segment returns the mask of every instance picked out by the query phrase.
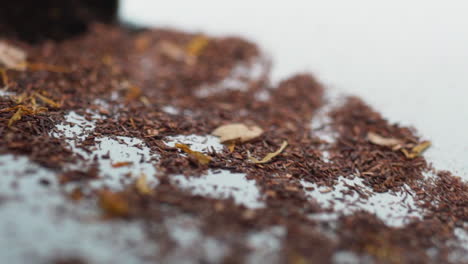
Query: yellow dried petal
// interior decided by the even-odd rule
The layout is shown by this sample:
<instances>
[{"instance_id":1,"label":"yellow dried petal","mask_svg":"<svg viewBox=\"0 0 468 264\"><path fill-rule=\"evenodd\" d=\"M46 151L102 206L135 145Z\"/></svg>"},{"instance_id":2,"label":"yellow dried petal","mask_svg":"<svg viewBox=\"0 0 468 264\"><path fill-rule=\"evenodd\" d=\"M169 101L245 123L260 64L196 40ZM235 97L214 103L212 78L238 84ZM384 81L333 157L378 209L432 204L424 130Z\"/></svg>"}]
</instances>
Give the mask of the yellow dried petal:
<instances>
[{"instance_id":1,"label":"yellow dried petal","mask_svg":"<svg viewBox=\"0 0 468 264\"><path fill-rule=\"evenodd\" d=\"M184 144L178 143L174 145L189 155L197 160L200 164L205 165L206 165L210 163L212 158L200 152L191 150L189 146L188 146Z\"/></svg>"},{"instance_id":2,"label":"yellow dried petal","mask_svg":"<svg viewBox=\"0 0 468 264\"><path fill-rule=\"evenodd\" d=\"M26 69L26 59L27 55L26 52L19 48L8 44L5 42L0 42L0 65L4 65L6 68L10 69L21 70L21 71Z\"/></svg>"},{"instance_id":3,"label":"yellow dried petal","mask_svg":"<svg viewBox=\"0 0 468 264\"><path fill-rule=\"evenodd\" d=\"M373 132L369 132L367 135L367 139L372 143L376 145L389 147L393 147L399 145L401 145L403 142L401 140L393 138L389 138L383 137Z\"/></svg>"},{"instance_id":4,"label":"yellow dried petal","mask_svg":"<svg viewBox=\"0 0 468 264\"><path fill-rule=\"evenodd\" d=\"M270 162L273 158L277 156L287 147L288 143L287 141L284 141L281 146L278 150L272 153L268 153L262 160L257 160L257 159L253 157L249 157L249 159L253 162L257 164L261 164Z\"/></svg>"},{"instance_id":5,"label":"yellow dried petal","mask_svg":"<svg viewBox=\"0 0 468 264\"><path fill-rule=\"evenodd\" d=\"M242 142L246 142L254 139L262 135L263 131L264 130L257 126L251 126L249 127L244 124L240 123L232 123L234 124L229 124L221 126L215 129L212 133L215 136L219 137L221 142L222 143L230 141L240 140Z\"/></svg>"},{"instance_id":6,"label":"yellow dried petal","mask_svg":"<svg viewBox=\"0 0 468 264\"><path fill-rule=\"evenodd\" d=\"M148 195L152 194L152 191L148 184L146 175L143 173L142 173L135 183L135 187L139 193L144 195Z\"/></svg>"},{"instance_id":7,"label":"yellow dried petal","mask_svg":"<svg viewBox=\"0 0 468 264\"><path fill-rule=\"evenodd\" d=\"M114 192L107 190L103 190L99 192L99 205L101 209L105 212L107 216L114 217L123 217L128 216L130 209L129 203L126 198L120 193Z\"/></svg>"},{"instance_id":8,"label":"yellow dried petal","mask_svg":"<svg viewBox=\"0 0 468 264\"><path fill-rule=\"evenodd\" d=\"M22 108L18 108L18 109L13 116L9 119L8 123L8 127L10 127L16 122L20 120L21 120L23 114L23 110Z\"/></svg>"},{"instance_id":9,"label":"yellow dried petal","mask_svg":"<svg viewBox=\"0 0 468 264\"><path fill-rule=\"evenodd\" d=\"M235 149L236 144L235 141L232 141L228 146L229 152L232 153Z\"/></svg>"},{"instance_id":10,"label":"yellow dried petal","mask_svg":"<svg viewBox=\"0 0 468 264\"><path fill-rule=\"evenodd\" d=\"M199 56L200 54L207 45L209 43L209 39L206 37L201 35L194 38L188 43L186 50L188 55L195 57Z\"/></svg>"},{"instance_id":11,"label":"yellow dried petal","mask_svg":"<svg viewBox=\"0 0 468 264\"><path fill-rule=\"evenodd\" d=\"M161 53L170 58L174 60L180 61L185 59L186 55L184 50L182 48L175 44L171 42L166 41L162 41L159 45L159 49Z\"/></svg>"},{"instance_id":12,"label":"yellow dried petal","mask_svg":"<svg viewBox=\"0 0 468 264\"><path fill-rule=\"evenodd\" d=\"M419 156L432 145L430 141L424 141L414 147L410 150L404 149L401 150L407 158L412 159L413 159Z\"/></svg>"}]
</instances>

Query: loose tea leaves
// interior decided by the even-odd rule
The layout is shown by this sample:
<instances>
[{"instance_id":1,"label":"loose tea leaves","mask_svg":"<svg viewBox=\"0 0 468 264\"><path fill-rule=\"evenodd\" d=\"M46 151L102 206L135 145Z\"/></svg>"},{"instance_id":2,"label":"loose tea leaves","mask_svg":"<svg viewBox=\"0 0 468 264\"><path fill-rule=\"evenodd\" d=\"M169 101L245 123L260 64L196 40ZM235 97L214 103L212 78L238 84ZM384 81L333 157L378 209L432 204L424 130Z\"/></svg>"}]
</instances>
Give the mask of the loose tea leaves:
<instances>
[{"instance_id":1,"label":"loose tea leaves","mask_svg":"<svg viewBox=\"0 0 468 264\"><path fill-rule=\"evenodd\" d=\"M257 126L251 126L249 127L244 124L240 123L235 123L231 124L225 125L219 127L212 132L213 135L219 137L221 142L222 143L239 140L241 142L246 142L254 139L259 137L263 133L263 129Z\"/></svg>"},{"instance_id":2,"label":"loose tea leaves","mask_svg":"<svg viewBox=\"0 0 468 264\"><path fill-rule=\"evenodd\" d=\"M204 154L200 152L191 150L189 146L184 144L178 143L175 146L180 149L184 152L188 154L190 156L196 159L198 163L202 164L200 165L205 165L209 164L212 159L211 157Z\"/></svg>"},{"instance_id":3,"label":"loose tea leaves","mask_svg":"<svg viewBox=\"0 0 468 264\"><path fill-rule=\"evenodd\" d=\"M35 115L46 112L47 108L43 107L39 107L36 105L34 100L32 100L32 106L18 105L14 107L2 109L1 108L0 113L6 112L10 112L15 111L15 112L11 117L8 122L8 127L10 127L16 122L20 120L21 120L24 115Z\"/></svg>"},{"instance_id":4,"label":"loose tea leaves","mask_svg":"<svg viewBox=\"0 0 468 264\"><path fill-rule=\"evenodd\" d=\"M249 154L249 160L250 160L254 163L258 164L262 164L270 162L273 158L277 156L288 146L288 142L286 141L284 141L281 146L278 150L272 153L268 153L263 159L259 160L255 159L257 158L251 157Z\"/></svg>"}]
</instances>

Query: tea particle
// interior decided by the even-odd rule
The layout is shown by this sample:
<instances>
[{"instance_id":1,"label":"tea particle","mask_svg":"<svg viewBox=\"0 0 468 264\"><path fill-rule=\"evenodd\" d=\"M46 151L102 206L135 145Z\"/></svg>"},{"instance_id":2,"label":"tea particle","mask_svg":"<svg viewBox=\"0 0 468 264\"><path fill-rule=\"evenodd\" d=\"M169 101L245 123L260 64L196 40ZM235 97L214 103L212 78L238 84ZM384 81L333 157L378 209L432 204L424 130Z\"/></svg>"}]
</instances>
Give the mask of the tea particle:
<instances>
[{"instance_id":1,"label":"tea particle","mask_svg":"<svg viewBox=\"0 0 468 264\"><path fill-rule=\"evenodd\" d=\"M119 162L112 164L112 167L115 168L119 168L129 166L133 164L133 162L125 161L127 162Z\"/></svg>"}]
</instances>

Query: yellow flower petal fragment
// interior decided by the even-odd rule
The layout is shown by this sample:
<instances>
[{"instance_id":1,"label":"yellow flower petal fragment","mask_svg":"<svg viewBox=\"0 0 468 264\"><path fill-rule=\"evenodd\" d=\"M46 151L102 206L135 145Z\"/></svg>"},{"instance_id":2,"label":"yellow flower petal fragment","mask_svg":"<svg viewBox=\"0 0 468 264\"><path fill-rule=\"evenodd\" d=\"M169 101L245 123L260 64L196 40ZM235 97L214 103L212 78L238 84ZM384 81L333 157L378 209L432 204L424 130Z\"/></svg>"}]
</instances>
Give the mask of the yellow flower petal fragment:
<instances>
[{"instance_id":1,"label":"yellow flower petal fragment","mask_svg":"<svg viewBox=\"0 0 468 264\"><path fill-rule=\"evenodd\" d=\"M18 108L18 109L13 116L9 119L8 123L8 127L10 127L16 122L20 120L21 120L23 113L24 112L22 108Z\"/></svg>"},{"instance_id":2,"label":"yellow flower petal fragment","mask_svg":"<svg viewBox=\"0 0 468 264\"><path fill-rule=\"evenodd\" d=\"M376 145L390 147L394 147L403 143L401 140L393 138L389 138L383 137L373 132L369 132L367 135L367 139L372 143Z\"/></svg>"},{"instance_id":3,"label":"yellow flower petal fragment","mask_svg":"<svg viewBox=\"0 0 468 264\"><path fill-rule=\"evenodd\" d=\"M11 69L20 70L22 71L26 69L26 59L27 55L26 52L19 48L8 44L4 41L0 42L0 65L4 65L6 68Z\"/></svg>"},{"instance_id":4,"label":"yellow flower petal fragment","mask_svg":"<svg viewBox=\"0 0 468 264\"><path fill-rule=\"evenodd\" d=\"M281 146L278 150L272 153L268 153L262 160L257 160L257 159L253 157L249 157L250 160L254 163L258 164L262 164L270 162L273 158L277 156L288 146L288 142L286 141L284 141Z\"/></svg>"},{"instance_id":5,"label":"yellow flower petal fragment","mask_svg":"<svg viewBox=\"0 0 468 264\"><path fill-rule=\"evenodd\" d=\"M174 145L189 155L194 158L202 165L206 165L210 163L212 158L200 152L191 150L189 146L188 146L184 144L178 143Z\"/></svg>"},{"instance_id":6,"label":"yellow flower petal fragment","mask_svg":"<svg viewBox=\"0 0 468 264\"><path fill-rule=\"evenodd\" d=\"M167 41L162 41L159 45L159 49L162 54L172 59L177 61L181 61L185 59L186 56L185 52L182 48L175 44L171 42Z\"/></svg>"},{"instance_id":7,"label":"yellow flower petal fragment","mask_svg":"<svg viewBox=\"0 0 468 264\"><path fill-rule=\"evenodd\" d=\"M113 217L124 217L129 215L130 207L128 201L123 194L117 192L113 192L108 190L103 190L99 192L99 205L101 209L105 212L106 216Z\"/></svg>"},{"instance_id":8,"label":"yellow flower petal fragment","mask_svg":"<svg viewBox=\"0 0 468 264\"><path fill-rule=\"evenodd\" d=\"M240 142L246 142L254 139L262 135L263 131L264 130L257 126L251 126L249 127L244 124L240 123L233 123L231 124L224 125L215 129L212 133L215 136L219 137L221 142L222 143L230 141L240 140Z\"/></svg>"},{"instance_id":9,"label":"yellow flower petal fragment","mask_svg":"<svg viewBox=\"0 0 468 264\"><path fill-rule=\"evenodd\" d=\"M423 141L423 142L417 145L411 149L409 150L403 149L401 150L406 157L410 159L413 159L419 156L432 145L430 141Z\"/></svg>"},{"instance_id":10,"label":"yellow flower petal fragment","mask_svg":"<svg viewBox=\"0 0 468 264\"><path fill-rule=\"evenodd\" d=\"M152 194L152 191L148 184L146 174L142 173L139 178L135 181L135 187L137 191L141 194L145 195L149 195Z\"/></svg>"},{"instance_id":11,"label":"yellow flower petal fragment","mask_svg":"<svg viewBox=\"0 0 468 264\"><path fill-rule=\"evenodd\" d=\"M201 35L192 39L188 44L186 50L188 55L191 56L196 57L200 55L203 50L207 45L209 43L209 39L206 37L202 35Z\"/></svg>"},{"instance_id":12,"label":"yellow flower petal fragment","mask_svg":"<svg viewBox=\"0 0 468 264\"><path fill-rule=\"evenodd\" d=\"M232 141L228 146L229 152L232 153L235 149L236 145L235 141Z\"/></svg>"}]
</instances>

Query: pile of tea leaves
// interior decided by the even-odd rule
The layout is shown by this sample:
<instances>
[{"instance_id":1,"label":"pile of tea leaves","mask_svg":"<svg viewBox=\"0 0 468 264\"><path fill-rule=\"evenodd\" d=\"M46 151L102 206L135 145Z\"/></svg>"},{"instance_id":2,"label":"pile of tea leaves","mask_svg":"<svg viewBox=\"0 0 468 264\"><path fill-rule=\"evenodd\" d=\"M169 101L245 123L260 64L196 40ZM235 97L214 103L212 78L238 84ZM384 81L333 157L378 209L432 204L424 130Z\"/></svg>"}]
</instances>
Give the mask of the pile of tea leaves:
<instances>
[{"instance_id":1,"label":"pile of tea leaves","mask_svg":"<svg viewBox=\"0 0 468 264\"><path fill-rule=\"evenodd\" d=\"M24 157L54 174L62 194L67 200L66 207L76 207L85 204L101 216L94 221L110 225L116 222L142 223L145 239L127 247L147 247L150 243L157 249L139 257L142 263L179 263L183 261L200 263L468 263L468 248L462 234L468 234L468 183L446 171L437 171L424 159L424 152L430 145L428 139L420 138L414 129L391 123L358 97L334 96L312 75L302 72L273 85L269 79L269 63L255 44L237 37L214 37L163 29L156 29L134 32L121 27L95 24L85 35L60 42L32 44L6 39L0 41L0 87L0 152ZM242 181L254 183L258 193L253 206L218 186L207 192L182 187L181 182L199 181L210 175L221 185L241 174ZM181 217L196 225L196 232L204 239L211 239L217 246L207 247L185 238L189 245L182 246L171 224ZM116 160L116 148L102 154L98 150L104 139L142 152L138 158L129 155ZM69 117L77 115L84 124L79 133L63 133L63 127L81 127ZM117 188L104 180L111 171L127 171L113 179L122 184ZM94 262L84 252L70 257L77 263ZM63 264L68 259L50 252L50 259ZM253 246L251 237L260 238L259 234L268 237ZM85 225L88 220L65 213L60 217L75 217ZM198 143L182 140L190 137L203 138ZM205 188L211 184L207 182L196 188ZM11 201L0 202L0 208Z\"/></svg>"}]
</instances>

